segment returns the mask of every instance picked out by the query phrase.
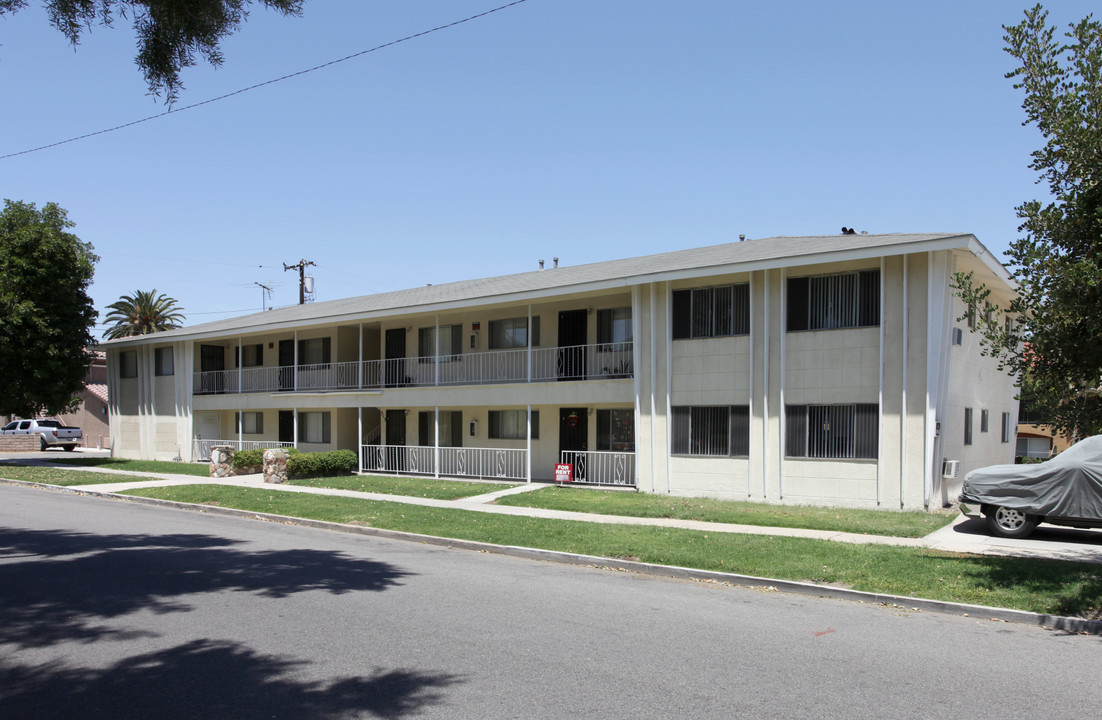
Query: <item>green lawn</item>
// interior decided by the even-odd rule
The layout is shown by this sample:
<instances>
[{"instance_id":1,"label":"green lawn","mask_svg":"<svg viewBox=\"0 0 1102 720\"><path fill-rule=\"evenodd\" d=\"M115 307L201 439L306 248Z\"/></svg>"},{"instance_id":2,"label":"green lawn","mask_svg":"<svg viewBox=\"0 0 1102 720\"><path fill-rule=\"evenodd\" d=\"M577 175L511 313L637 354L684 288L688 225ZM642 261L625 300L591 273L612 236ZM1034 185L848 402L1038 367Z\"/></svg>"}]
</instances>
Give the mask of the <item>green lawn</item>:
<instances>
[{"instance_id":1,"label":"green lawn","mask_svg":"<svg viewBox=\"0 0 1102 720\"><path fill-rule=\"evenodd\" d=\"M782 506L758 503L697 498L674 497L628 492L566 487L547 487L536 491L500 498L496 504L626 516L681 519L762 526L812 529L902 537L922 537L948 524L956 517L955 513L902 512L798 506Z\"/></svg>"},{"instance_id":2,"label":"green lawn","mask_svg":"<svg viewBox=\"0 0 1102 720\"><path fill-rule=\"evenodd\" d=\"M311 478L291 478L287 484L397 495L449 500L480 495L516 486L516 484L506 484L443 480L427 478L395 477L382 477L366 476L350 476Z\"/></svg>"},{"instance_id":3,"label":"green lawn","mask_svg":"<svg viewBox=\"0 0 1102 720\"><path fill-rule=\"evenodd\" d=\"M209 476L209 465L205 463L190 463L163 461L136 460L117 458L58 458L52 462L83 466L99 467L107 469L122 470L138 472L150 472L180 474L205 477Z\"/></svg>"},{"instance_id":4,"label":"green lawn","mask_svg":"<svg viewBox=\"0 0 1102 720\"><path fill-rule=\"evenodd\" d=\"M768 536L760 536L516 517L337 497L304 495L257 489L199 485L128 491L128 494L426 534L436 536L545 549L790 580L835 584L860 590L1083 617L1102 612L1102 566L1092 564L953 554L919 549Z\"/></svg>"},{"instance_id":5,"label":"green lawn","mask_svg":"<svg viewBox=\"0 0 1102 720\"><path fill-rule=\"evenodd\" d=\"M0 468L0 478L64 486L102 484L124 482L138 482L152 480L156 478L76 470L66 470L53 468L13 465L2 464Z\"/></svg>"}]
</instances>

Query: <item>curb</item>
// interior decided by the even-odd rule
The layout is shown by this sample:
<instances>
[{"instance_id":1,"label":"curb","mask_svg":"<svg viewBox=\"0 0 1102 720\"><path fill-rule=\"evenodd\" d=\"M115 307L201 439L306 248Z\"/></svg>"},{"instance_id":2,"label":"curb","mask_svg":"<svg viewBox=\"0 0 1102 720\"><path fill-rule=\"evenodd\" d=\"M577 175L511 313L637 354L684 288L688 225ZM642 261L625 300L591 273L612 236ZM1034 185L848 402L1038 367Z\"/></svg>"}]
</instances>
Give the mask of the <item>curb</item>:
<instances>
[{"instance_id":1,"label":"curb","mask_svg":"<svg viewBox=\"0 0 1102 720\"><path fill-rule=\"evenodd\" d=\"M993 621L1030 625L1072 633L1102 635L1102 621L978 605L862 591L803 582L640 562L517 546L502 545L287 516L112 493L83 490L26 481L0 479L5 484L42 488L68 493L230 517L253 519L338 532L384 538L562 564L620 570L664 578L701 581L769 589L796 594L870 604L885 605Z\"/></svg>"}]
</instances>

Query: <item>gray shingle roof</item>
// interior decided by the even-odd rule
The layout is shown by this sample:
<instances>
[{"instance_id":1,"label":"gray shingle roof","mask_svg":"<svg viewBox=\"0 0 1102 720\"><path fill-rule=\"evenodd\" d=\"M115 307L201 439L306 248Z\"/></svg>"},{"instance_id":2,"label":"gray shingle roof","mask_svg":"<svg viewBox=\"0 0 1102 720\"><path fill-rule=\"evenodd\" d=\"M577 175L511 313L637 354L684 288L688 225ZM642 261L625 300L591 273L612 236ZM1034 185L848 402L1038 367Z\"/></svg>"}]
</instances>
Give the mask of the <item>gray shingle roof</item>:
<instances>
[{"instance_id":1,"label":"gray shingle roof","mask_svg":"<svg viewBox=\"0 0 1102 720\"><path fill-rule=\"evenodd\" d=\"M830 257L856 254L872 257L922 251L938 246L964 249L977 240L972 235L959 233L933 233L929 234L845 235L764 238L637 257L435 285L288 307L201 324L148 336L111 341L105 345L159 342L237 332L251 332L276 326L301 325L354 320L380 314L427 310L433 306L508 300L509 296L537 294L553 295L586 290L586 286L618 282L626 287L638 283L673 279L694 274L705 275L768 267L775 267L832 261Z\"/></svg>"}]
</instances>

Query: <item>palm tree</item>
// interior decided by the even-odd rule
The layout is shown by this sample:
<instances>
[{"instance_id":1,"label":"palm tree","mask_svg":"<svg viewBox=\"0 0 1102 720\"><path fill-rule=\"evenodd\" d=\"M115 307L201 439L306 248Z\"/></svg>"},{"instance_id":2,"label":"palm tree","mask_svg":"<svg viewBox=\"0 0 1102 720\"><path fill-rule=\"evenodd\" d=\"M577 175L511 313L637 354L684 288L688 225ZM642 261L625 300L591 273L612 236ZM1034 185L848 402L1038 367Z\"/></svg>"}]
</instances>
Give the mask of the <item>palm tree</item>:
<instances>
[{"instance_id":1,"label":"palm tree","mask_svg":"<svg viewBox=\"0 0 1102 720\"><path fill-rule=\"evenodd\" d=\"M155 289L151 291L135 291L133 295L124 295L116 302L108 306L107 322L116 323L105 331L104 337L108 339L141 335L180 327L185 317L175 299L159 294Z\"/></svg>"}]
</instances>

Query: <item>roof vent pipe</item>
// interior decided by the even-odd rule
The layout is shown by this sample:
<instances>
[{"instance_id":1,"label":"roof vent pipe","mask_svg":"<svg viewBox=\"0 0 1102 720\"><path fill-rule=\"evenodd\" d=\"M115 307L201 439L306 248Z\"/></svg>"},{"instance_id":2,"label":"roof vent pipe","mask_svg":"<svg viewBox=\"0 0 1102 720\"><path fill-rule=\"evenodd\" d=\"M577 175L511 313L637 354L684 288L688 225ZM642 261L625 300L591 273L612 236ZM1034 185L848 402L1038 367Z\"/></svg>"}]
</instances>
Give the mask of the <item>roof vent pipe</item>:
<instances>
[{"instance_id":1,"label":"roof vent pipe","mask_svg":"<svg viewBox=\"0 0 1102 720\"><path fill-rule=\"evenodd\" d=\"M553 257L554 267L554 268L558 268L559 264L559 258L557 257Z\"/></svg>"},{"instance_id":2,"label":"roof vent pipe","mask_svg":"<svg viewBox=\"0 0 1102 720\"><path fill-rule=\"evenodd\" d=\"M544 269L544 261L545 260L541 259L538 261L539 265L539 269L542 270Z\"/></svg>"}]
</instances>

